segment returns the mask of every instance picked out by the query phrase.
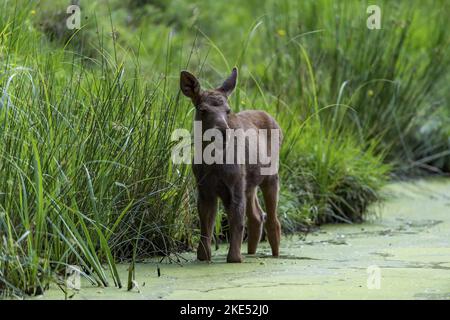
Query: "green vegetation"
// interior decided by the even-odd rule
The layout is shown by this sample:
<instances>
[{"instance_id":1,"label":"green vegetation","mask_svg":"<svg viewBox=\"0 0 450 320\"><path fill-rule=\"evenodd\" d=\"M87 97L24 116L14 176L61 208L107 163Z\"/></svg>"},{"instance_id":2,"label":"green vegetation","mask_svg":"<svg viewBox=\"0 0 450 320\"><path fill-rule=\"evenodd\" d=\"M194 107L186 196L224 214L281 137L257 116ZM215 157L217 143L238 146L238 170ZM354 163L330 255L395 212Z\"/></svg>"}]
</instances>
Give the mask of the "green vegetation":
<instances>
[{"instance_id":1,"label":"green vegetation","mask_svg":"<svg viewBox=\"0 0 450 320\"><path fill-rule=\"evenodd\" d=\"M256 1L158 0L81 2L82 29L70 31L65 26L69 1L45 1L5 0L0 7L0 292L4 294L40 294L52 280L63 284L67 265L76 264L82 267L84 275L95 285L121 285L115 263L192 248L197 242L195 192L189 166L173 166L170 160L173 144L169 136L176 127L190 128L193 111L189 101L178 94L179 70L188 69L200 76L203 86L216 86L235 64L241 70L238 88L230 100L235 111L251 108L265 109L276 117L284 131L285 141L281 155L282 185L279 210L285 232L299 231L319 223L360 221L368 213L367 206L379 197L378 191L391 171L397 174L415 174L422 170L441 172L450 171L450 113L446 88L450 75L450 57L444 53L449 44L444 13L450 9L447 1L379 1L382 12L382 30L368 30L366 24L368 3L364 1Z\"/></svg>"}]
</instances>

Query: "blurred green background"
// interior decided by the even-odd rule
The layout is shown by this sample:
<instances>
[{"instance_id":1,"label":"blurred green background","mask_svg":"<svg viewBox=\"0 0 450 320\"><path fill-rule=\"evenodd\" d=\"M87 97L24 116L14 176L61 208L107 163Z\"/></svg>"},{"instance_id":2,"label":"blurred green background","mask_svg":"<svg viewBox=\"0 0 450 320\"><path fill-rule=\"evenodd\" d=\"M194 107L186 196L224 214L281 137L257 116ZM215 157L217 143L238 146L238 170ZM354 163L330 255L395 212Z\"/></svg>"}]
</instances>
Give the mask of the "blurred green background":
<instances>
[{"instance_id":1,"label":"blurred green background","mask_svg":"<svg viewBox=\"0 0 450 320\"><path fill-rule=\"evenodd\" d=\"M217 87L235 65L240 69L239 83L230 103L235 112L247 109L263 109L275 116L284 131L285 139L281 156L281 189L279 213L285 233L304 232L321 223L361 221L371 213L369 205L380 198L379 190L387 180L434 174L447 174L450 170L449 41L447 24L450 2L443 0L411 1L296 1L284 0L248 1L176 0L44 1L6 0L0 6L0 239L0 291L4 294L40 294L52 281L61 282L67 264L78 264L92 283L105 286L111 277L115 285L122 286L116 270L116 262L139 260L157 254L165 255L195 247L198 239L194 183L188 166L174 166L171 162L171 133L176 128L191 128L194 107L178 91L179 72L186 68L199 77L204 87ZM80 30L69 30L66 25L69 4L78 4L81 10ZM377 4L381 10L381 30L368 30L367 6ZM226 225L219 214L215 230L217 241L226 239Z\"/></svg>"}]
</instances>

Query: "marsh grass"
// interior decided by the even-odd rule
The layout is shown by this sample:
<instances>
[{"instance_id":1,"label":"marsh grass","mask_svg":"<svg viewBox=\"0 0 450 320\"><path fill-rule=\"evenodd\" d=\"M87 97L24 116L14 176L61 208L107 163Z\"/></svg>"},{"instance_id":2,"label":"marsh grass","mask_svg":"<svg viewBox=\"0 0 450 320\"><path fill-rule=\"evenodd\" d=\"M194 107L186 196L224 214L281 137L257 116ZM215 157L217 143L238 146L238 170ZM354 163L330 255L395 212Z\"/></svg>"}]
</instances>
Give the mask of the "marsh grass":
<instances>
[{"instance_id":1,"label":"marsh grass","mask_svg":"<svg viewBox=\"0 0 450 320\"><path fill-rule=\"evenodd\" d=\"M178 210L186 199L186 168L171 166L170 159L172 144L170 136L175 126L181 123L175 111L178 105L175 94L163 86L165 75L158 84L150 88L135 74L126 75L126 69L101 47L97 48L100 58L94 61L96 68L79 52L71 52L50 47L43 49L36 46L38 40L19 30L7 30L16 23L23 23L15 11L10 11L12 24L5 24L2 33L8 37L1 45L15 43L18 51L8 50L1 81L2 103L0 110L1 135L0 190L0 233L2 245L0 252L0 288L2 292L41 294L55 275L63 274L67 264L82 266L83 275L96 285L103 286L114 285L118 287L122 285L115 265L117 260L130 258L133 245L139 246L138 255L166 254L180 245L176 243L185 237L189 221L188 210Z\"/></svg>"},{"instance_id":2,"label":"marsh grass","mask_svg":"<svg viewBox=\"0 0 450 320\"><path fill-rule=\"evenodd\" d=\"M83 276L96 286L123 286L115 267L118 262L130 262L127 289L133 288L135 262L153 255L169 256L173 252L192 248L198 241L194 186L189 166L174 166L170 158L174 142L170 138L174 128L191 128L193 107L178 94L178 71L186 68L198 74L206 88L217 85L235 64L240 70L239 86L230 101L235 111L254 108L267 110L276 117L283 129L285 138L281 156L280 214L285 232L305 230L314 225L329 222L355 223L364 219L391 169L404 173L420 168L442 171L449 167L448 130L444 123L448 116L448 92L443 88L448 80L449 60L444 53L448 43L445 33L445 17L439 14L440 7L449 8L445 1L431 1L436 9L426 8L419 1L392 3L381 1L384 30L370 31L365 28L367 2L299 1L244 1L230 0L225 3L205 0L185 1L94 2L81 4L84 19L81 31L69 32L60 28L57 12L65 9L67 1L33 3L7 0L0 7L0 292L19 296L40 294L54 281L64 286L67 265L81 266ZM215 230L217 239L226 234L222 215L218 215Z\"/></svg>"}]
</instances>

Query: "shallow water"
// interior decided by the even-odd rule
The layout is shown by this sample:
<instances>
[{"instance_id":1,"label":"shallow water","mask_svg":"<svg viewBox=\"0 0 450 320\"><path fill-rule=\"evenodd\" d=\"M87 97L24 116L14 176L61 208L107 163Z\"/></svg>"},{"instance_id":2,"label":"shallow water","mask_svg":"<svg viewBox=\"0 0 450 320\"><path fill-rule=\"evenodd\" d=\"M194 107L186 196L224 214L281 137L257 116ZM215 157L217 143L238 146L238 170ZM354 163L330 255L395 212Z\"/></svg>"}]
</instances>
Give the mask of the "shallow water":
<instances>
[{"instance_id":1,"label":"shallow water","mask_svg":"<svg viewBox=\"0 0 450 320\"><path fill-rule=\"evenodd\" d=\"M158 278L156 261L136 265L136 279L138 287L129 292L125 289L93 287L83 282L82 289L74 294L73 299L450 299L450 179L413 182L404 182L392 184L385 188L386 202L373 207L379 218L361 224L347 225L328 225L302 239L296 236L282 238L281 258L275 259L269 255L270 251L267 242L261 243L256 256L246 256L243 264L225 264L226 244L214 253L212 264L197 262L193 253L181 254L188 261L181 264L164 262L159 264L160 274ZM64 299L64 293L54 286L39 299ZM121 280L126 283L128 265L120 265Z\"/></svg>"}]
</instances>

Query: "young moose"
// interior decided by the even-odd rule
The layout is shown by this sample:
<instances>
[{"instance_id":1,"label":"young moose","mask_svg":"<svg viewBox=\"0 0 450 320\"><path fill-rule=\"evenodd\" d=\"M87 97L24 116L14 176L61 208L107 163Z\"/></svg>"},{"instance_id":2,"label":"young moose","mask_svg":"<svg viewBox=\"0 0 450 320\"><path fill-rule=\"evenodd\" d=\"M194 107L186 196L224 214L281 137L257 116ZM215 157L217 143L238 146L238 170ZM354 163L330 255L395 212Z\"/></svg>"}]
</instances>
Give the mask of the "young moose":
<instances>
[{"instance_id":1,"label":"young moose","mask_svg":"<svg viewBox=\"0 0 450 320\"><path fill-rule=\"evenodd\" d=\"M281 230L279 221L277 217L277 208L279 185L277 168L274 174L268 175L261 175L261 163L248 164L249 149L246 144L245 164L210 164L202 163L193 165L194 174L196 178L198 190L198 209L201 227L201 240L197 252L197 259L202 260L211 260L211 239L217 208L218 197L222 200L230 224L230 246L226 262L243 262L240 250L243 238L244 228L244 211L248 220L247 228L248 238L248 254L255 254L262 232L264 222L266 233L271 247L273 256L279 256L279 249ZM231 75L219 88L211 90L202 90L198 81L193 75L186 71L181 71L180 82L181 92L191 99L196 109L195 120L201 122L203 131L213 128L220 130L225 135L227 129L251 129L255 130L266 129L268 133L265 138L267 147L270 145L272 129L278 130L280 139L277 148L281 143L281 134L280 127L272 117L265 112L256 110L243 111L236 114L231 111L227 99L236 86L238 69L234 68ZM257 186L261 189L263 194L267 216L263 212L258 201L257 192Z\"/></svg>"}]
</instances>

